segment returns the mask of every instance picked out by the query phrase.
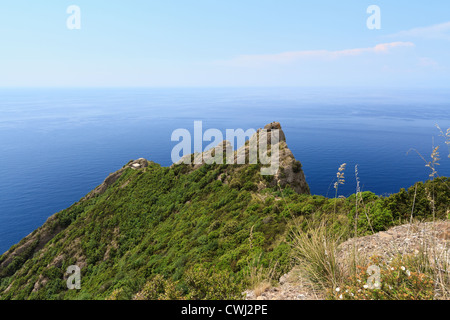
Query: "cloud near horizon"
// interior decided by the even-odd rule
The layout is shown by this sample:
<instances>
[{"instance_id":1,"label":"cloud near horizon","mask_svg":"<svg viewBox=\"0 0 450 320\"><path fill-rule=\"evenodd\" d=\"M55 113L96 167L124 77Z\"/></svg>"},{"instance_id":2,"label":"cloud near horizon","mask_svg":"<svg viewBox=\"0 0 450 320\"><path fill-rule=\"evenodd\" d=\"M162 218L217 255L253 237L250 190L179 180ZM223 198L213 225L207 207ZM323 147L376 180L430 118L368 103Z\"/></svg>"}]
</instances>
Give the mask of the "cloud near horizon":
<instances>
[{"instance_id":1,"label":"cloud near horizon","mask_svg":"<svg viewBox=\"0 0 450 320\"><path fill-rule=\"evenodd\" d=\"M240 66L259 65L269 63L279 63L283 64L288 63L311 59L328 60L326 61L334 60L345 57L358 56L365 54L388 54L392 49L402 47L415 47L415 44L411 42L391 42L389 43L385 43L379 44L373 47L348 49L332 51L328 50L311 50L286 52L275 54L273 54L240 55L229 60L224 60L219 62L227 65Z\"/></svg>"},{"instance_id":2,"label":"cloud near horizon","mask_svg":"<svg viewBox=\"0 0 450 320\"><path fill-rule=\"evenodd\" d=\"M402 37L432 39L450 40L450 21L443 23L437 24L425 27L420 27L398 32L394 34L389 35L390 38L397 37L395 38Z\"/></svg>"}]
</instances>

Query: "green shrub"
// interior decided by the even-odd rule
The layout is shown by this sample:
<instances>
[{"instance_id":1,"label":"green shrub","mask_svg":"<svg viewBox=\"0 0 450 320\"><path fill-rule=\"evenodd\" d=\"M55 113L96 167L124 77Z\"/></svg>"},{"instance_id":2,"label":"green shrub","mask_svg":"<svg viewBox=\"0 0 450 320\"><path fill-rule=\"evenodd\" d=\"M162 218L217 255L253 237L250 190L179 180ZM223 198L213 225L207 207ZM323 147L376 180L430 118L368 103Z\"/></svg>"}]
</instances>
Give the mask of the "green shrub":
<instances>
[{"instance_id":1,"label":"green shrub","mask_svg":"<svg viewBox=\"0 0 450 320\"><path fill-rule=\"evenodd\" d=\"M188 289L188 298L196 300L231 300L242 299L243 297L242 293L244 289L238 278L230 272L214 270L209 271L202 266L196 266L186 272L185 282Z\"/></svg>"}]
</instances>

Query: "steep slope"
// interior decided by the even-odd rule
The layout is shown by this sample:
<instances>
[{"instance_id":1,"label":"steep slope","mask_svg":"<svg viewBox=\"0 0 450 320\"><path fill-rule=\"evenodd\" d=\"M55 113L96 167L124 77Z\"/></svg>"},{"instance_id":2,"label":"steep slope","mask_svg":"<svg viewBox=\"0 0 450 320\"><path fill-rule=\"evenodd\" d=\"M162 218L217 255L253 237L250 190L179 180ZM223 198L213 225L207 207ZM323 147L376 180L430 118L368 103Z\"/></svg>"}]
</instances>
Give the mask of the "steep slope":
<instances>
[{"instance_id":1,"label":"steep slope","mask_svg":"<svg viewBox=\"0 0 450 320\"><path fill-rule=\"evenodd\" d=\"M0 257L0 299L37 299L174 298L185 297L197 299L211 298L222 299L240 298L255 268L269 268L276 279L293 268L288 234L292 228L306 228L306 220L314 222L332 216L330 228L333 232L348 231L355 213L355 195L342 199L330 199L310 194L301 166L287 146L284 133L280 130L280 167L274 176L261 176L262 164L181 164L165 167L144 159L133 160L106 178L104 182L74 205L50 217L44 224ZM386 198L367 192L361 194L365 204L365 214L360 214L358 222L358 235L380 231L409 219L411 204L415 201L415 218L426 219L432 216L443 220L448 216L450 191L448 178L438 178L412 187ZM81 270L81 290L69 290L66 285L68 266L77 265ZM264 138L271 142L271 129L282 129L278 122L265 126L268 133ZM232 157L248 156L249 141L241 149L234 152ZM260 131L249 139L261 139ZM226 148L228 143L224 142L217 147ZM429 201L431 191L434 195L433 202Z\"/></svg>"},{"instance_id":2,"label":"steep slope","mask_svg":"<svg viewBox=\"0 0 450 320\"><path fill-rule=\"evenodd\" d=\"M196 166L181 164L166 168L144 159L132 161L106 178L104 182L77 203L49 218L47 222L1 256L0 261L0 297L8 299L37 298L41 299L82 297L89 298L107 297L113 290L126 284L128 291L124 296L129 299L142 285L147 278L160 273L178 280L182 277L185 270L197 263L204 265L214 265L232 272L241 270L251 254L267 253L267 258L287 259L287 246L279 241L286 225L286 220L277 214L282 210L279 206L267 207L264 194L269 194L273 188L292 188L299 192L310 193L299 163L288 148L280 124L274 123L267 126L269 133L272 128L280 129L282 139L277 146L280 150L280 168L288 174L265 177L260 174L261 164L249 165L204 165ZM64 271L71 265L76 265L82 269L83 279L82 295L66 289L64 280L69 276Z\"/></svg>"},{"instance_id":3,"label":"steep slope","mask_svg":"<svg viewBox=\"0 0 450 320\"><path fill-rule=\"evenodd\" d=\"M13 246L1 256L0 265L0 276L10 275L13 270L27 259L40 250L54 237L63 230L70 224L70 220L58 219L59 213L52 216L40 227L24 238L17 244ZM102 194L119 179L122 174L129 168L135 169L148 167L149 163L147 160L141 158L135 161L131 161L122 168L108 176L102 184L97 187L83 198L80 203ZM72 207L67 210L72 210Z\"/></svg>"},{"instance_id":4,"label":"steep slope","mask_svg":"<svg viewBox=\"0 0 450 320\"><path fill-rule=\"evenodd\" d=\"M300 161L296 160L293 154L287 145L285 135L279 122L273 122L264 126L264 132L261 128L246 141L244 145L232 153L231 159L227 160L228 153L232 148L230 142L225 140L221 142L215 147L202 153L196 153L192 155L187 155L180 159L177 164L172 165L172 168L177 165L183 163L187 159L190 164L190 170L195 170L208 163L214 159L214 155L221 149L221 153L223 156L223 163L232 163L236 164L245 163L250 163L250 151L252 145L259 149L259 141L263 140L267 141L267 150L260 155L257 151L258 157L258 164L261 157L271 158L267 155L270 153L272 144L279 152L277 163L278 168L273 174L266 176L265 182L258 186L259 190L268 186L273 187L279 186L283 187L288 185L299 194L309 194L310 190L305 178ZM227 173L227 175L220 177L225 184L232 182L234 175L233 173L245 167L240 166L233 166ZM278 130L277 143L273 143L272 134L273 130ZM263 167L269 167L268 164Z\"/></svg>"}]
</instances>

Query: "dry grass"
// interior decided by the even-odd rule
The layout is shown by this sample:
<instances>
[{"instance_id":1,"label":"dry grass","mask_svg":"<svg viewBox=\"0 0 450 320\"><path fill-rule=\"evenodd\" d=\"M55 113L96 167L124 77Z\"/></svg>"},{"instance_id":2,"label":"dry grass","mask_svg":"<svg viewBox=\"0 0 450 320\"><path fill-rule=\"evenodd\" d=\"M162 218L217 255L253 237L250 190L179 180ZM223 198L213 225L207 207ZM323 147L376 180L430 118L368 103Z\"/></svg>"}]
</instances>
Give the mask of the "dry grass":
<instances>
[{"instance_id":1,"label":"dry grass","mask_svg":"<svg viewBox=\"0 0 450 320\"><path fill-rule=\"evenodd\" d=\"M409 258L409 262L413 264L418 271L429 274L435 284L435 297L441 299L450 299L450 272L448 247L448 243L447 241L445 250L438 250L434 236L436 230L434 227L433 232L433 239L423 242L418 254L414 258ZM425 167L429 168L432 172L428 175L432 179L439 175L437 169L436 169L440 162L439 146L435 146L433 141L433 150L430 156L431 160L427 161L417 150L415 150L425 163ZM449 127L445 133L436 123L437 128L444 139L449 151L448 157L450 158L450 129ZM435 207L434 190L431 190L432 194L428 196L433 212L433 221L436 222L435 213ZM413 204L411 215L410 225L412 225L414 210L414 202Z\"/></svg>"},{"instance_id":2,"label":"dry grass","mask_svg":"<svg viewBox=\"0 0 450 320\"><path fill-rule=\"evenodd\" d=\"M276 271L277 265L278 267L278 262L273 263L269 263L269 267L264 267L261 263L261 253L259 256L251 260L248 260L248 266L246 269L245 276L247 280L248 284L248 289L253 291L256 297L260 296L261 294L270 289L275 281Z\"/></svg>"},{"instance_id":3,"label":"dry grass","mask_svg":"<svg viewBox=\"0 0 450 320\"><path fill-rule=\"evenodd\" d=\"M322 222L318 227L309 228L308 232L295 231L291 234L292 238L292 247L295 259L297 260L298 264L308 277L313 284L320 289L326 290L331 287L337 287L345 275L345 273L341 266L337 263L337 248L341 241L341 236L328 233L326 223Z\"/></svg>"},{"instance_id":4,"label":"dry grass","mask_svg":"<svg viewBox=\"0 0 450 320\"><path fill-rule=\"evenodd\" d=\"M264 281L260 283L256 285L257 286L253 288L253 290L255 297L259 297L263 293L270 289L272 286L271 282L267 281Z\"/></svg>"},{"instance_id":5,"label":"dry grass","mask_svg":"<svg viewBox=\"0 0 450 320\"><path fill-rule=\"evenodd\" d=\"M341 241L341 236L331 234L328 230L326 222L322 222L319 226L309 226L309 232L294 231L292 235L292 247L299 266L316 287L324 291L340 287L346 278L357 275L357 266L370 265L370 256L364 256L354 248L344 261L337 261L337 248ZM448 241L445 249L439 248L436 242L436 231L434 228L428 235L415 255L402 254L402 260L416 272L426 275L435 283L435 299L450 299L450 275L448 251ZM440 160L439 146L434 146L428 162L420 153L415 150L425 163L425 167L431 171L429 175L431 179L439 176L437 169ZM355 174L357 185L355 205L355 220L353 236L358 237L357 224L359 211L367 216L359 187L358 169L355 165ZM345 163L339 169L337 175L337 181L334 186L337 194L339 185L344 183L344 177ZM414 213L416 198L416 191L412 205L407 236L408 239L410 230L415 228L414 222ZM430 190L429 199L432 209L431 215L436 223L434 197L434 190ZM445 143L449 146L449 158L450 156L450 129L445 133L438 127L442 136L446 139Z\"/></svg>"},{"instance_id":6,"label":"dry grass","mask_svg":"<svg viewBox=\"0 0 450 320\"><path fill-rule=\"evenodd\" d=\"M351 253L338 261L338 247L343 240L343 234L332 234L329 230L328 222L324 219L320 222L312 220L308 222L307 232L302 232L300 226L295 223L293 218L294 224L291 234L293 256L297 261L297 266L319 292L324 292L338 288L350 277L356 276L358 271L357 266L371 265L370 255L359 253L355 246ZM438 250L436 242L431 238L435 236L435 232L431 232L428 239L422 243L421 247L415 255L406 255L404 251L401 256L405 263L418 273L423 274L432 279L435 286L435 299L450 299L450 282L448 250ZM355 224L347 227L354 230L352 235L358 238L358 231L356 223L360 214L365 214L373 234L373 229L361 193L357 166L355 166L355 174L357 185L355 204ZM439 147L433 147L429 162L419 153L415 150L424 161L426 166L430 171L430 178L438 177L439 156ZM344 173L346 164L342 164L337 173L337 180L334 185L335 191L335 201L337 197L339 185L344 184ZM411 215L409 221L409 228L405 238L409 238L410 230L416 228L414 213L417 189L417 184L413 203L411 203ZM445 143L449 146L449 158L450 156L450 128L445 133L438 127L442 136L446 139ZM433 209L431 213L435 222L434 190L430 190L429 200ZM267 290L267 284L261 281L261 285L258 294ZM332 220L337 212L335 206Z\"/></svg>"}]
</instances>

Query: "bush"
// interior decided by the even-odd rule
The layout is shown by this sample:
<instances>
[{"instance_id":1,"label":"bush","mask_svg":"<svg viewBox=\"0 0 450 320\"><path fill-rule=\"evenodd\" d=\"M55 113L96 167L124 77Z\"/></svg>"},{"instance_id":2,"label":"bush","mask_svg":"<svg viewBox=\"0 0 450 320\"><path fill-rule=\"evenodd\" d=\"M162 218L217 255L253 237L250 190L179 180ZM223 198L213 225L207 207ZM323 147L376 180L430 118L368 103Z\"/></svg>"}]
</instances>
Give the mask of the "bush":
<instances>
[{"instance_id":1,"label":"bush","mask_svg":"<svg viewBox=\"0 0 450 320\"><path fill-rule=\"evenodd\" d=\"M143 289L134 296L133 300L178 300L182 299L182 292L177 289L177 283L171 280L167 280L161 275L157 275L150 280L150 281L146 283Z\"/></svg>"},{"instance_id":2,"label":"bush","mask_svg":"<svg viewBox=\"0 0 450 320\"><path fill-rule=\"evenodd\" d=\"M242 293L244 290L243 286L240 281L239 282L235 275L226 271L215 271L211 273L206 270L203 266L197 266L186 272L185 280L188 290L188 298L196 300L230 300L243 299Z\"/></svg>"},{"instance_id":3,"label":"bush","mask_svg":"<svg viewBox=\"0 0 450 320\"><path fill-rule=\"evenodd\" d=\"M257 189L257 185L254 183L250 181L247 181L244 185L242 189L248 191L256 191Z\"/></svg>"},{"instance_id":4,"label":"bush","mask_svg":"<svg viewBox=\"0 0 450 320\"><path fill-rule=\"evenodd\" d=\"M302 166L300 162L299 161L295 161L292 168L294 173L297 173L301 171Z\"/></svg>"}]
</instances>

